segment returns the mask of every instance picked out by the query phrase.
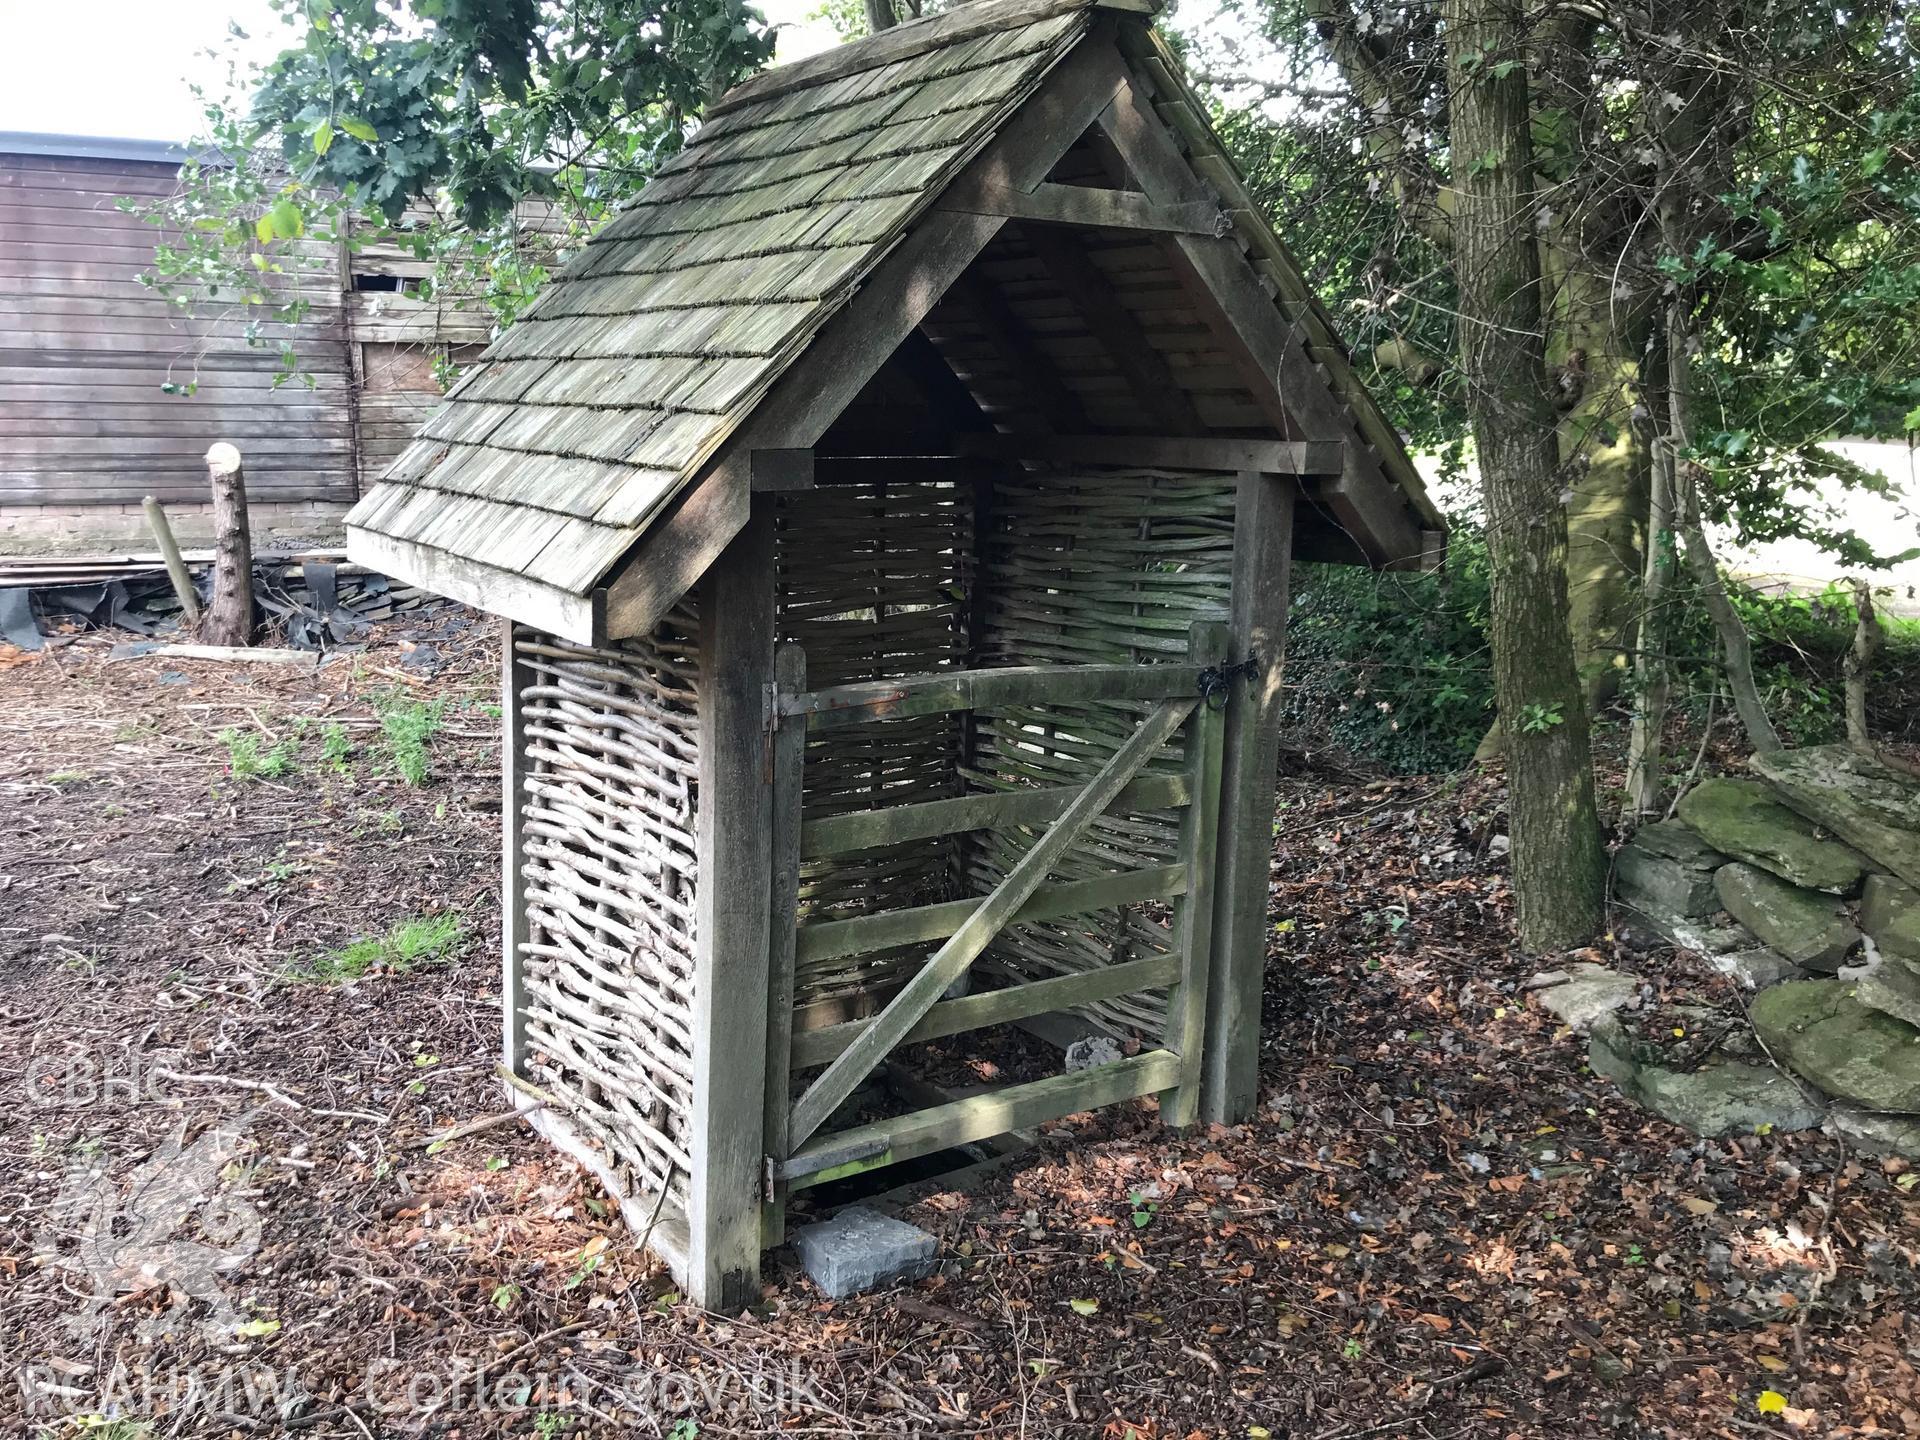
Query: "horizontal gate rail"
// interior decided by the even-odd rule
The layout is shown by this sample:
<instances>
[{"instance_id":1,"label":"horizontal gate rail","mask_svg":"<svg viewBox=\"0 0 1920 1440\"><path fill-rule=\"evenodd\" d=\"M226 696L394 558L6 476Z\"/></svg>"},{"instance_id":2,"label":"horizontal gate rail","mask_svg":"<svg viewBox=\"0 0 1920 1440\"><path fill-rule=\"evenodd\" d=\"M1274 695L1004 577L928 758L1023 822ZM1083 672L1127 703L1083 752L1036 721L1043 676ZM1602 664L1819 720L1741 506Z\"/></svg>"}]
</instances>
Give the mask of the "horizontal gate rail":
<instances>
[{"instance_id":1,"label":"horizontal gate rail","mask_svg":"<svg viewBox=\"0 0 1920 1440\"><path fill-rule=\"evenodd\" d=\"M948 938L958 932L982 904L975 898L799 926L795 954L800 963L871 953L901 945ZM1184 893L1188 884L1187 867L1181 863L1040 886L1005 923L1010 924L1058 918L1141 901L1172 899Z\"/></svg>"},{"instance_id":2,"label":"horizontal gate rail","mask_svg":"<svg viewBox=\"0 0 1920 1440\"><path fill-rule=\"evenodd\" d=\"M1169 985L1181 977L1181 956L1166 954L1014 985L936 1003L901 1042L914 1043L1027 1018ZM792 1041L792 1065L802 1068L831 1062L865 1031L870 1022L861 1019L794 1034Z\"/></svg>"},{"instance_id":3,"label":"horizontal gate rail","mask_svg":"<svg viewBox=\"0 0 1920 1440\"><path fill-rule=\"evenodd\" d=\"M771 1167L774 1178L799 1189L1137 1097L1162 1092L1179 1083L1182 1059L1170 1051L1159 1049L1078 1071L969 1096L898 1118L882 1120L824 1136Z\"/></svg>"},{"instance_id":4,"label":"horizontal gate rail","mask_svg":"<svg viewBox=\"0 0 1920 1440\"><path fill-rule=\"evenodd\" d=\"M1010 705L1158 701L1197 694L1203 667L1191 664L1002 667L845 685L779 698L780 716L804 715L812 733L886 719Z\"/></svg>"},{"instance_id":5,"label":"horizontal gate rail","mask_svg":"<svg viewBox=\"0 0 1920 1440\"><path fill-rule=\"evenodd\" d=\"M867 810L807 821L801 827L800 852L803 860L943 835L1041 824L1057 819L1085 787L1072 785L1011 790ZM1144 812L1185 807L1191 800L1190 780L1185 774L1146 775L1127 786L1107 809L1107 813Z\"/></svg>"}]
</instances>

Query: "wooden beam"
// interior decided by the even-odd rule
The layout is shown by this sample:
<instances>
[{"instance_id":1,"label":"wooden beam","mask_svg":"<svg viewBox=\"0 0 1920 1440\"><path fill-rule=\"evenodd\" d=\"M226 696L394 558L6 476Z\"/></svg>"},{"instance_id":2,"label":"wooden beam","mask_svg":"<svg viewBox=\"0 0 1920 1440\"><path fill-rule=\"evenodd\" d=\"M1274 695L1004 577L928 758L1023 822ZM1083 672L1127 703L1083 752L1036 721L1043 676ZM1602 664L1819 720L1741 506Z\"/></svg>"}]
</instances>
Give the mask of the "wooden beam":
<instances>
[{"instance_id":1,"label":"wooden beam","mask_svg":"<svg viewBox=\"0 0 1920 1440\"><path fill-rule=\"evenodd\" d=\"M1086 430L1089 422L1082 403L1061 378L1057 369L1037 353L1035 342L996 287L970 275L962 277L949 292L948 303L955 302L981 333L982 339L1011 377L1023 400L1033 405L1050 428L1057 431ZM1018 412L1008 417L1008 423L1019 424Z\"/></svg>"},{"instance_id":2,"label":"wooden beam","mask_svg":"<svg viewBox=\"0 0 1920 1440\"><path fill-rule=\"evenodd\" d=\"M806 728L798 719L778 720L776 704L771 745L771 864L764 1118L765 1154L776 1159L785 1157L791 1101L792 1042L795 1001L795 954L798 920ZM802 693L806 690L806 656L800 645L786 644L778 646L773 661L775 696ZM762 1244L769 1248L784 1241L785 1196L777 1186L763 1213Z\"/></svg>"},{"instance_id":3,"label":"wooden beam","mask_svg":"<svg viewBox=\"0 0 1920 1440\"><path fill-rule=\"evenodd\" d=\"M1080 797L1010 870L999 885L881 1011L861 1038L814 1080L794 1107L790 1135L794 1143L803 1144L970 965L1027 901L1066 852L1180 726L1195 704L1193 700L1172 700L1155 710L1086 785Z\"/></svg>"},{"instance_id":4,"label":"wooden beam","mask_svg":"<svg viewBox=\"0 0 1920 1440\"><path fill-rule=\"evenodd\" d=\"M940 672L896 680L857 682L781 699L781 714L805 714L814 733L886 719L1021 704L1052 704L1158 700L1198 694L1201 666L1114 664L1094 665L1001 666L975 670Z\"/></svg>"},{"instance_id":5,"label":"wooden beam","mask_svg":"<svg viewBox=\"0 0 1920 1440\"><path fill-rule=\"evenodd\" d=\"M753 493L788 493L815 489L814 451L810 448L755 449L750 456L750 488Z\"/></svg>"},{"instance_id":6,"label":"wooden beam","mask_svg":"<svg viewBox=\"0 0 1920 1440\"><path fill-rule=\"evenodd\" d=\"M954 447L965 454L1004 459L1124 465L1141 465L1226 472L1249 470L1278 475L1339 475L1344 463L1344 441L1287 441L1179 436L1079 435L1032 437L1009 435L955 436Z\"/></svg>"},{"instance_id":7,"label":"wooden beam","mask_svg":"<svg viewBox=\"0 0 1920 1440\"><path fill-rule=\"evenodd\" d=\"M1230 655L1256 659L1255 674L1234 679L1226 710L1212 951L1199 1114L1210 1123L1231 1124L1246 1118L1257 1101L1261 1006L1264 986L1278 733L1283 702L1282 676L1296 488L1292 482L1243 472L1237 486L1230 605Z\"/></svg>"},{"instance_id":8,"label":"wooden beam","mask_svg":"<svg viewBox=\"0 0 1920 1440\"><path fill-rule=\"evenodd\" d=\"M1243 372L1256 400L1290 436L1304 432L1345 442L1340 475L1327 483L1326 504L1375 564L1417 563L1422 550L1419 520L1363 441L1346 402L1331 389L1327 375L1310 359L1301 335L1282 316L1236 237L1169 236L1163 247L1199 313ZM1099 122L1148 194L1164 204L1214 198L1129 78Z\"/></svg>"},{"instance_id":9,"label":"wooden beam","mask_svg":"<svg viewBox=\"0 0 1920 1440\"><path fill-rule=\"evenodd\" d=\"M799 960L812 962L870 953L905 945L947 938L959 932L981 904L978 898L935 903L800 926L795 951ZM1023 923L1097 911L1139 901L1172 899L1184 892L1186 878L1182 866L1175 864L1119 872L1080 880L1038 885L1005 923Z\"/></svg>"},{"instance_id":10,"label":"wooden beam","mask_svg":"<svg viewBox=\"0 0 1920 1440\"><path fill-rule=\"evenodd\" d=\"M1180 959L1169 953L977 993L935 1004L902 1041L913 1043L1015 1021L1172 984L1180 975ZM860 1019L797 1034L792 1041L792 1062L797 1069L830 1063L863 1033L870 1022Z\"/></svg>"},{"instance_id":11,"label":"wooden beam","mask_svg":"<svg viewBox=\"0 0 1920 1440\"><path fill-rule=\"evenodd\" d=\"M1158 204L1140 192L1044 182L1026 194L994 184L981 184L964 191L952 190L940 200L940 208L1057 225L1117 230L1210 235L1225 234L1233 222L1218 205L1203 201L1168 205Z\"/></svg>"},{"instance_id":12,"label":"wooden beam","mask_svg":"<svg viewBox=\"0 0 1920 1440\"><path fill-rule=\"evenodd\" d=\"M502 1063L508 1073L525 1075L526 1031L523 951L530 937L524 885L524 793L526 730L521 694L534 680L533 672L517 655L514 646L516 623L509 618L501 621L503 655L501 688L502 740L502 980L503 1030Z\"/></svg>"},{"instance_id":13,"label":"wooden beam","mask_svg":"<svg viewBox=\"0 0 1920 1440\"><path fill-rule=\"evenodd\" d=\"M1192 403L1130 310L1121 301L1112 284L1070 236L1044 226L1026 230L1025 239L1104 352L1121 373L1143 411L1174 433L1196 434L1205 430Z\"/></svg>"},{"instance_id":14,"label":"wooden beam","mask_svg":"<svg viewBox=\"0 0 1920 1440\"><path fill-rule=\"evenodd\" d=\"M691 1296L709 1310L737 1310L757 1297L762 1228L765 1078L768 1031L773 806L768 766L775 631L773 523L770 502L763 502L702 582L699 609L697 884L695 898L696 971L694 984L689 1199Z\"/></svg>"},{"instance_id":15,"label":"wooden beam","mask_svg":"<svg viewBox=\"0 0 1920 1440\"><path fill-rule=\"evenodd\" d=\"M607 637L647 635L747 521L752 450L812 446L999 230L1005 218L937 212L926 214L860 284L853 297L822 329L715 455L706 472L676 502L601 592ZM956 181L976 182L985 176L1022 190L1036 184L1107 107L1126 80L1126 68L1115 46L1090 40L1077 47Z\"/></svg>"},{"instance_id":16,"label":"wooden beam","mask_svg":"<svg viewBox=\"0 0 1920 1440\"><path fill-rule=\"evenodd\" d=\"M528 577L351 525L347 530L347 553L352 562L494 614L509 615L528 625L583 645L599 645L606 637L604 614L596 596L581 596Z\"/></svg>"},{"instance_id":17,"label":"wooden beam","mask_svg":"<svg viewBox=\"0 0 1920 1440\"><path fill-rule=\"evenodd\" d=\"M823 817L807 822L801 829L801 858L806 859L902 843L916 839L982 830L1038 825L1055 820L1079 793L1081 786L1064 785L1041 788L1018 788ZM1188 803L1189 791L1186 777L1178 775L1148 775L1130 784L1115 800L1108 813L1118 813L1178 808Z\"/></svg>"},{"instance_id":18,"label":"wooden beam","mask_svg":"<svg viewBox=\"0 0 1920 1440\"><path fill-rule=\"evenodd\" d=\"M797 1189L859 1173L1156 1092L1177 1081L1180 1061L1170 1051L1154 1050L1136 1056L1045 1079L999 1088L893 1119L884 1120L825 1136L797 1152L781 1169Z\"/></svg>"},{"instance_id":19,"label":"wooden beam","mask_svg":"<svg viewBox=\"0 0 1920 1440\"><path fill-rule=\"evenodd\" d=\"M946 423L964 433L993 431L993 423L980 408L977 398L953 370L926 331L924 326L911 333L896 352L895 360L909 380L926 397L931 412L946 416Z\"/></svg>"}]
</instances>

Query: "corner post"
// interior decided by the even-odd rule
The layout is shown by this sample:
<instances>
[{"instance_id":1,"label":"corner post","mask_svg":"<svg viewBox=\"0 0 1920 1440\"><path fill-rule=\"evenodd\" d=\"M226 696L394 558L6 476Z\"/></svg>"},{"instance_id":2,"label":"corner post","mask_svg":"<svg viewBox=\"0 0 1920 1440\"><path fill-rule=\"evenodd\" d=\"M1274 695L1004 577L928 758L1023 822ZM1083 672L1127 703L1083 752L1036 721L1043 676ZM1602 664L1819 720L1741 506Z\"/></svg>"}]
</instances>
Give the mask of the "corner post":
<instances>
[{"instance_id":1,"label":"corner post","mask_svg":"<svg viewBox=\"0 0 1920 1440\"><path fill-rule=\"evenodd\" d=\"M1258 660L1252 677L1235 678L1226 714L1219 840L1220 851L1213 926L1214 969L1209 990L1200 1118L1213 1123L1232 1124L1248 1115L1257 1100L1260 1032L1284 639L1289 592L1293 521L1297 487L1292 480L1246 470L1238 475L1231 588L1230 657L1237 662L1251 656Z\"/></svg>"},{"instance_id":2,"label":"corner post","mask_svg":"<svg viewBox=\"0 0 1920 1440\"><path fill-rule=\"evenodd\" d=\"M525 720L521 696L534 677L530 668L515 652L516 622L503 619L501 626L502 660L501 702L502 728L502 930L503 1066L509 1074L525 1077L526 1041L524 949L530 939L525 898L524 849ZM512 1098L516 1107L523 1102L517 1095Z\"/></svg>"},{"instance_id":3,"label":"corner post","mask_svg":"<svg viewBox=\"0 0 1920 1440\"><path fill-rule=\"evenodd\" d=\"M694 990L693 1114L690 1150L688 1284L693 1300L710 1310L734 1312L758 1297L765 1142L763 1113L768 1016L772 801L770 756L775 622L774 524L770 505L763 500L703 578L700 593L698 868L695 913L698 951Z\"/></svg>"}]
</instances>

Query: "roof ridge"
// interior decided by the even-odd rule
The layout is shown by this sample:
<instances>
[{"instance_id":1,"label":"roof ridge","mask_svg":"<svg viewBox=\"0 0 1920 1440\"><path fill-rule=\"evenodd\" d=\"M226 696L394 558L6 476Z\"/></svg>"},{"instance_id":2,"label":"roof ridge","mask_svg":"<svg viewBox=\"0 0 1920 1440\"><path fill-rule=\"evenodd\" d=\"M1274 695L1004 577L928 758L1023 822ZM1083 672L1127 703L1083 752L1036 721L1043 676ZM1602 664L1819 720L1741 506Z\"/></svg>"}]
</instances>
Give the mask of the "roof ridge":
<instances>
[{"instance_id":1,"label":"roof ridge","mask_svg":"<svg viewBox=\"0 0 1920 1440\"><path fill-rule=\"evenodd\" d=\"M740 82L706 107L703 118L711 118L751 103L774 98L953 45L995 31L1017 27L1083 9L1109 9L1148 17L1159 10L1162 0L967 0L951 9L918 18L803 59L770 69Z\"/></svg>"}]
</instances>

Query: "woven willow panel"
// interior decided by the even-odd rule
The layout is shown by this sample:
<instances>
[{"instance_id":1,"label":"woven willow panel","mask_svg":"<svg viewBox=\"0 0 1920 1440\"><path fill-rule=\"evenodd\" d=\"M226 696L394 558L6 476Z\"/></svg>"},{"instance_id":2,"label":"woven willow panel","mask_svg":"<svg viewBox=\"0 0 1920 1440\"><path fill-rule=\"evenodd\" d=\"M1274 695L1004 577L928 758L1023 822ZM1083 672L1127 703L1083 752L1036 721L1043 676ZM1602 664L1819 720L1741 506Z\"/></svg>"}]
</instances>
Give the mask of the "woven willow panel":
<instances>
[{"instance_id":1,"label":"woven willow panel","mask_svg":"<svg viewBox=\"0 0 1920 1440\"><path fill-rule=\"evenodd\" d=\"M982 664L1161 663L1183 660L1194 619L1226 619L1230 599L1235 477L1141 471L1027 473L996 486L985 543L980 591ZM1110 704L1009 709L984 716L967 781L982 789L1084 783L1134 731L1150 706ZM989 960L1028 980L1085 970L1165 952L1172 940L1166 925L1134 905L1065 920L1013 926L987 951ZM1102 817L1056 868L1056 877L1078 879L1122 869L1175 863L1178 821L1174 814ZM966 867L971 890L986 894L1036 838L1024 831L999 831L981 835L967 848ZM1157 1033L1165 1017L1165 993L1154 991L1094 1007L1104 1020ZM1177 742L1148 768L1167 771L1181 764Z\"/></svg>"},{"instance_id":2,"label":"woven willow panel","mask_svg":"<svg viewBox=\"0 0 1920 1440\"><path fill-rule=\"evenodd\" d=\"M694 889L697 881L694 800L697 760L695 619L684 604L649 639L593 650L516 626L515 655L533 674L519 696L525 731L522 868L529 937L522 959L530 1072L534 1081L557 1096L567 1114L607 1150L628 1194L657 1193L663 1183L684 1200L689 1167L691 1012L695 972Z\"/></svg>"},{"instance_id":3,"label":"woven willow panel","mask_svg":"<svg viewBox=\"0 0 1920 1440\"><path fill-rule=\"evenodd\" d=\"M781 638L805 647L810 688L936 672L965 664L964 568L972 546L971 489L948 481L876 478L829 484L791 498L781 511L778 545ZM962 794L958 765L962 717L944 715L891 720L834 731L808 743L802 801L809 819ZM958 851L952 837L938 837L806 862L800 879L803 919L834 919L956 898ZM884 984L930 952L923 946L803 965L796 976L797 1007L853 995Z\"/></svg>"}]
</instances>

